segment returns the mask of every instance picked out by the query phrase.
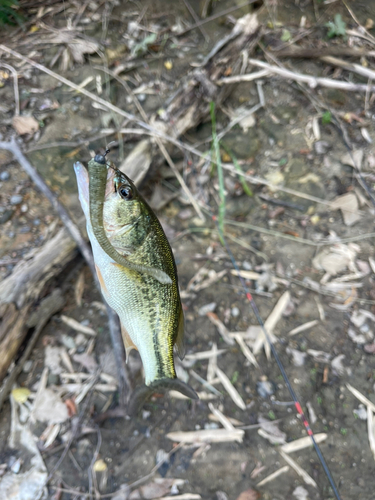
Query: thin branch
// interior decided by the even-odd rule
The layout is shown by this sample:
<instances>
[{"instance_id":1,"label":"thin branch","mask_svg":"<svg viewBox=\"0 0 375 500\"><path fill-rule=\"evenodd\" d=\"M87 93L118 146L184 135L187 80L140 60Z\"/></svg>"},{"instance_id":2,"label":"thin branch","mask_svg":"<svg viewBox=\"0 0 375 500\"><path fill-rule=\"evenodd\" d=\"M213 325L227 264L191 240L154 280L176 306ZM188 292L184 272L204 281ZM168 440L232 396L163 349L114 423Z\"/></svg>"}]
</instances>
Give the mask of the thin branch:
<instances>
[{"instance_id":1,"label":"thin branch","mask_svg":"<svg viewBox=\"0 0 375 500\"><path fill-rule=\"evenodd\" d=\"M197 26L204 38L207 44L207 41L208 43L210 39L207 33L203 27L199 24L200 20L193 8L190 4L188 0L183 0L184 3L187 9L193 18Z\"/></svg>"},{"instance_id":2,"label":"thin branch","mask_svg":"<svg viewBox=\"0 0 375 500\"><path fill-rule=\"evenodd\" d=\"M357 84L319 77L316 77L295 72L269 64L265 62L254 59L249 59L248 63L261 68L282 77L299 82L307 83L311 88L315 88L318 86L345 90L350 91L363 91L361 92L375 91L375 85ZM223 78L217 83L220 84L236 83L238 82L251 81L257 78L261 78L259 71L254 78L253 73L237 76Z\"/></svg>"},{"instance_id":3,"label":"thin branch","mask_svg":"<svg viewBox=\"0 0 375 500\"><path fill-rule=\"evenodd\" d=\"M337 58L332 56L324 56L319 59L331 65L337 66L344 69L348 71L354 72L360 75L375 81L375 71L357 64L348 62Z\"/></svg>"},{"instance_id":4,"label":"thin branch","mask_svg":"<svg viewBox=\"0 0 375 500\"><path fill-rule=\"evenodd\" d=\"M13 78L14 93L15 103L15 116L19 116L20 112L20 101L19 97L18 78L18 74L15 68L14 67L3 62L0 62L0 66L5 68L9 70L12 74Z\"/></svg>"}]
</instances>

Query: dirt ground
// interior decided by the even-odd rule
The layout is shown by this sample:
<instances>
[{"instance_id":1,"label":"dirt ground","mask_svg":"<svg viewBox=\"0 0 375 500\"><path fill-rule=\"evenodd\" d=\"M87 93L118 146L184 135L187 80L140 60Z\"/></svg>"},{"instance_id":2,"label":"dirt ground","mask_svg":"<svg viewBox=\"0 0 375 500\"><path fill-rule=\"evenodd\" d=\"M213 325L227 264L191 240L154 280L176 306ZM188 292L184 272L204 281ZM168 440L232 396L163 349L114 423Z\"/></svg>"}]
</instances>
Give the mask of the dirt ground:
<instances>
[{"instance_id":1,"label":"dirt ground","mask_svg":"<svg viewBox=\"0 0 375 500\"><path fill-rule=\"evenodd\" d=\"M186 359L177 365L179 376L204 396L197 402L156 394L136 418L98 418L101 414L119 406L116 373L105 311L87 266L78 256L57 280L66 300L63 310L51 318L17 381L17 387L29 389L28 400L4 404L0 416L0 499L7 498L1 491L19 459L20 475L34 466L32 454L11 447L8 439L16 412L35 438L41 458L51 476L43 498L59 499L100 498L132 499L165 497L217 500L334 499L334 494L312 446L288 454L312 481L298 474L292 465L264 484L257 484L287 464L280 451L283 445L307 435L273 356L268 360L262 347L256 357L258 368L249 361L233 335L227 339L225 333L239 332L253 350L258 324L210 217L202 222L181 193L179 184L166 164L150 170L140 189L154 206L170 240L175 255L186 320ZM221 140L222 165L231 164L234 153L244 173L263 179L264 183L247 182L254 196L245 193L237 175L224 170L226 186L226 238L264 319L287 297L274 326L275 347L316 435L324 434L320 447L343 500L374 498L375 428L372 407L354 396L347 383L375 404L375 258L373 233L375 165L374 94L305 85L270 74L257 81L237 83L224 105L216 109L217 133L264 98L264 106L232 127ZM137 2L43 2L28 10L24 28L5 26L0 42L48 67L56 56L55 72L78 84L91 77L86 88L131 113L138 113L121 85L98 68L105 60L112 71L124 64L121 74L132 87L148 116L159 112L197 61L201 62L215 44L231 32L234 20L249 12L248 5L177 36L195 23L186 7L190 5L199 18L202 1L152 1ZM90 153L116 140L110 159L119 164L141 137L116 133L117 128L132 125L45 74L2 53L2 60L18 70L21 116L34 116L39 130L17 135L20 146L84 232L73 167L74 161L88 161ZM375 3L371 2L345 2L271 1L255 8L265 33L253 57L284 66L295 72L367 85L369 79L315 57L279 58L275 50L290 45L319 50L332 46L359 49L367 54L347 60L368 69L374 68ZM16 264L56 234L62 223L25 173L6 151L0 150L0 281L10 275ZM216 213L219 199L216 171L208 162L175 150L172 156L197 201L208 203ZM223 424L214 419L211 404L245 431L237 441L182 444L166 435L174 431L220 430ZM13 135L14 95L12 79L0 62L0 132L4 141ZM216 348L222 351L216 361L240 395L246 407L241 409L211 370L208 358L200 359L198 354ZM59 398L49 400L42 419L22 420L22 412L30 411L42 377ZM212 123L209 118L180 139L208 154L211 149ZM90 53L68 44L68 26L97 45ZM346 24L346 35L328 38L325 25L339 13ZM108 375L99 388L82 395L83 388L97 368ZM127 365L137 384L142 382L140 358L133 350ZM61 319L62 314L95 331L95 338L83 333ZM61 405L70 411L58 425L47 415ZM212 15L234 6L233 1L214 2ZM367 29L366 40L348 32L359 28L355 19ZM216 393L199 382L192 372L206 380L211 377ZM38 498L34 491L13 498ZM156 472L153 468L169 452L169 456ZM209 276L213 281L197 289ZM51 445L44 443L56 431ZM292 330L313 321L296 333ZM244 73L260 69L249 66Z\"/></svg>"}]
</instances>

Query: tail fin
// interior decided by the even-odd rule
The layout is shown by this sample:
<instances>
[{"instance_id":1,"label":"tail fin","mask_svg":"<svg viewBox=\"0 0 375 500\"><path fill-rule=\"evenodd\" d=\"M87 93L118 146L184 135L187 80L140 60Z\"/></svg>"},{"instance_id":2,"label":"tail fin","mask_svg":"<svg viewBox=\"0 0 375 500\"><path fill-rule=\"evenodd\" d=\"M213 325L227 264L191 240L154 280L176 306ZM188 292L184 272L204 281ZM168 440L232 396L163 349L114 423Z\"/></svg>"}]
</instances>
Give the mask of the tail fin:
<instances>
[{"instance_id":1,"label":"tail fin","mask_svg":"<svg viewBox=\"0 0 375 500\"><path fill-rule=\"evenodd\" d=\"M153 382L148 386L143 384L135 389L130 398L127 410L128 415L133 416L136 414L150 396L156 392L164 392L167 390L176 390L191 399L199 399L197 393L187 384L176 378L162 378Z\"/></svg>"}]
</instances>

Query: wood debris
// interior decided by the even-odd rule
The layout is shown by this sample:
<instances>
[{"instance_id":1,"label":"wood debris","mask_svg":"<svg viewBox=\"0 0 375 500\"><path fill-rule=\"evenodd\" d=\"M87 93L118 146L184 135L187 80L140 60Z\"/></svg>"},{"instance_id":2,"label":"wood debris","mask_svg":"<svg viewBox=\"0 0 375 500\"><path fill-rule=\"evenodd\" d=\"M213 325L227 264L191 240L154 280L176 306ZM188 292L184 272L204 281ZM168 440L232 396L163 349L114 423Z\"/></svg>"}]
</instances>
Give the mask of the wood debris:
<instances>
[{"instance_id":1,"label":"wood debris","mask_svg":"<svg viewBox=\"0 0 375 500\"><path fill-rule=\"evenodd\" d=\"M282 474L283 474L289 471L290 467L288 466L284 466L279 469L265 478L259 482L257 484L258 487L267 484L267 483L272 481Z\"/></svg>"},{"instance_id":2,"label":"wood debris","mask_svg":"<svg viewBox=\"0 0 375 500\"><path fill-rule=\"evenodd\" d=\"M209 430L187 431L188 432L178 431L172 432L167 434L166 437L171 440L176 442L187 443L209 443L232 442L242 442L244 435L244 431L240 429L231 430L223 429L207 429Z\"/></svg>"},{"instance_id":3,"label":"wood debris","mask_svg":"<svg viewBox=\"0 0 375 500\"><path fill-rule=\"evenodd\" d=\"M92 336L96 336L97 334L93 328L86 326L83 325L73 318L63 315L61 315L60 317L61 321L71 328L81 333L83 333Z\"/></svg>"},{"instance_id":4,"label":"wood debris","mask_svg":"<svg viewBox=\"0 0 375 500\"><path fill-rule=\"evenodd\" d=\"M318 488L317 484L305 470L301 467L287 454L281 450L282 451L279 451L280 454L284 459L295 471L299 476L301 476L305 483L315 487L316 488Z\"/></svg>"},{"instance_id":5,"label":"wood debris","mask_svg":"<svg viewBox=\"0 0 375 500\"><path fill-rule=\"evenodd\" d=\"M235 404L241 409L244 410L246 409L246 405L242 398L229 379L226 375L221 369L217 367L216 369L216 373L220 381L232 399Z\"/></svg>"}]
</instances>

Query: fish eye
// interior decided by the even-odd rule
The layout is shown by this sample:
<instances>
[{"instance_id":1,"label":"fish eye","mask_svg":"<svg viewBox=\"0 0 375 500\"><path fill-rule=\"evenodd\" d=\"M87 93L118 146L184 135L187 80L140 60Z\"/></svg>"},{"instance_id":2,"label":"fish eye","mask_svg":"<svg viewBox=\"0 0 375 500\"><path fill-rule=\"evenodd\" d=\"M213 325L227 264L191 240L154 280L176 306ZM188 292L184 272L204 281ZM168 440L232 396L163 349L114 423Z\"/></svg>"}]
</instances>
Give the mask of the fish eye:
<instances>
[{"instance_id":1,"label":"fish eye","mask_svg":"<svg viewBox=\"0 0 375 500\"><path fill-rule=\"evenodd\" d=\"M127 185L121 185L120 187L119 185L118 191L120 195L124 200L128 201L132 199L134 195L131 187Z\"/></svg>"}]
</instances>

